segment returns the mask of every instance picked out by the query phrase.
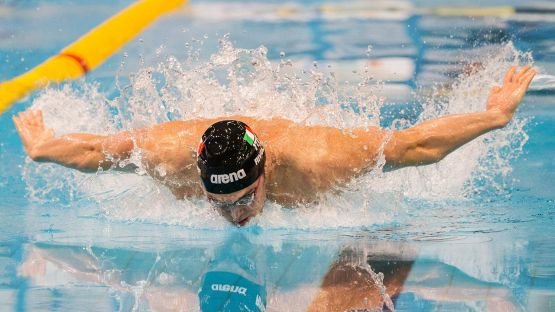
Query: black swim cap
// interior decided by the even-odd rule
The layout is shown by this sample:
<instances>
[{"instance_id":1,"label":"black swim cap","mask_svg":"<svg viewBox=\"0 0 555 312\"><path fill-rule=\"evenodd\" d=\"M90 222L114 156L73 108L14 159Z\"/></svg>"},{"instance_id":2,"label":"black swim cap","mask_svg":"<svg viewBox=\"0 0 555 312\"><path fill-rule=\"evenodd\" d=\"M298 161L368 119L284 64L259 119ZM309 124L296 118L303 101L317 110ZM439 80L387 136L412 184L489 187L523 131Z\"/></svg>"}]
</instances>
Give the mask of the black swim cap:
<instances>
[{"instance_id":1,"label":"black swim cap","mask_svg":"<svg viewBox=\"0 0 555 312\"><path fill-rule=\"evenodd\" d=\"M234 120L224 120L213 124L206 130L202 137L197 153L197 163L200 173L201 179L207 191L211 193L223 194L227 194L235 192L245 188L254 183L259 176L264 172L265 156L265 152L263 147L254 133L247 125L242 122Z\"/></svg>"}]
</instances>

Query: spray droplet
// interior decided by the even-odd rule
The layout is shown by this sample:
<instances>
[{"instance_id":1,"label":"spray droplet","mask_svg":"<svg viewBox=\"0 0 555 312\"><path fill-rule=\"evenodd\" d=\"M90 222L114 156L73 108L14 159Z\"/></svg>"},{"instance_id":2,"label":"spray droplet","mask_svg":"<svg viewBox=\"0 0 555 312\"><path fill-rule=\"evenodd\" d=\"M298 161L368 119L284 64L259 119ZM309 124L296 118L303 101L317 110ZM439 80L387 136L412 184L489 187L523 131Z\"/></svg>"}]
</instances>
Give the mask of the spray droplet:
<instances>
[{"instance_id":1,"label":"spray droplet","mask_svg":"<svg viewBox=\"0 0 555 312\"><path fill-rule=\"evenodd\" d=\"M370 55L373 49L373 46L372 45L368 45L367 47L367 51L366 52L367 56L371 56Z\"/></svg>"}]
</instances>

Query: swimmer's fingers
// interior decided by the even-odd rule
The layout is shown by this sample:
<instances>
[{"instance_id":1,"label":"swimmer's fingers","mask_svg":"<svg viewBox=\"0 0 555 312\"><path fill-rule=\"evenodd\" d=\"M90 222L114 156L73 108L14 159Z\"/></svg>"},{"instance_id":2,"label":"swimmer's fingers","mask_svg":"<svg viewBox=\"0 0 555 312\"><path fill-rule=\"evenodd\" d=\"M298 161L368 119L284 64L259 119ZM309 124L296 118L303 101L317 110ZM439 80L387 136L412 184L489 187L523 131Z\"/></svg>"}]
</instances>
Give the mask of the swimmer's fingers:
<instances>
[{"instance_id":1,"label":"swimmer's fingers","mask_svg":"<svg viewBox=\"0 0 555 312\"><path fill-rule=\"evenodd\" d=\"M19 117L15 116L12 116L12 119L14 123L16 129L21 136L22 136L24 127L23 128L22 122Z\"/></svg>"},{"instance_id":2,"label":"swimmer's fingers","mask_svg":"<svg viewBox=\"0 0 555 312\"><path fill-rule=\"evenodd\" d=\"M35 125L36 116L35 112L31 109L30 109L26 112L27 114L29 123L33 125Z\"/></svg>"},{"instance_id":3,"label":"swimmer's fingers","mask_svg":"<svg viewBox=\"0 0 555 312\"><path fill-rule=\"evenodd\" d=\"M27 111L21 112L18 114L19 118L24 125L28 125L32 124L32 116L30 111L28 109Z\"/></svg>"},{"instance_id":4,"label":"swimmer's fingers","mask_svg":"<svg viewBox=\"0 0 555 312\"><path fill-rule=\"evenodd\" d=\"M32 120L33 119L29 116L29 112L20 112L16 118L14 115L14 123L16 126L16 128L22 137L23 136L29 135L34 127Z\"/></svg>"},{"instance_id":5,"label":"swimmer's fingers","mask_svg":"<svg viewBox=\"0 0 555 312\"><path fill-rule=\"evenodd\" d=\"M531 68L531 66L527 65L526 65L516 74L514 79L513 80L513 81L516 80L516 82L520 83L527 73Z\"/></svg>"},{"instance_id":6,"label":"swimmer's fingers","mask_svg":"<svg viewBox=\"0 0 555 312\"><path fill-rule=\"evenodd\" d=\"M531 82L536 74L536 71L533 69L532 69L523 77L522 78L521 83L523 86L524 84L527 90Z\"/></svg>"},{"instance_id":7,"label":"swimmer's fingers","mask_svg":"<svg viewBox=\"0 0 555 312\"><path fill-rule=\"evenodd\" d=\"M26 124L31 126L34 125L33 119L33 117L34 119L32 110L28 109L30 110L25 111L23 115L25 116L25 120L24 120Z\"/></svg>"},{"instance_id":8,"label":"swimmer's fingers","mask_svg":"<svg viewBox=\"0 0 555 312\"><path fill-rule=\"evenodd\" d=\"M29 110L25 112L21 112L16 116L11 117L18 132L25 149L31 158L35 157L36 147L41 144L54 137L54 130L45 128L42 119L42 113L38 111Z\"/></svg>"},{"instance_id":9,"label":"swimmer's fingers","mask_svg":"<svg viewBox=\"0 0 555 312\"><path fill-rule=\"evenodd\" d=\"M41 110L37 110L36 113L36 120L37 126L44 128L44 123L43 114Z\"/></svg>"},{"instance_id":10,"label":"swimmer's fingers","mask_svg":"<svg viewBox=\"0 0 555 312\"><path fill-rule=\"evenodd\" d=\"M30 135L28 127L23 122L20 117L13 116L12 118L17 131L26 150L27 151L29 151L29 143L28 143Z\"/></svg>"},{"instance_id":11,"label":"swimmer's fingers","mask_svg":"<svg viewBox=\"0 0 555 312\"><path fill-rule=\"evenodd\" d=\"M40 117L38 111L36 111L29 109L27 113L29 118L28 120L30 125L36 126L40 126L39 121Z\"/></svg>"},{"instance_id":12,"label":"swimmer's fingers","mask_svg":"<svg viewBox=\"0 0 555 312\"><path fill-rule=\"evenodd\" d=\"M28 126L43 127L42 117L42 113L40 110L34 111L30 109L22 113L21 111L18 116L18 118L21 122L22 125Z\"/></svg>"},{"instance_id":13,"label":"swimmer's fingers","mask_svg":"<svg viewBox=\"0 0 555 312\"><path fill-rule=\"evenodd\" d=\"M13 121L16 128L20 134L24 134L30 131L41 131L45 129L44 125L42 113L40 110L35 111L31 110L26 110L28 111L18 113L18 116L13 116Z\"/></svg>"},{"instance_id":14,"label":"swimmer's fingers","mask_svg":"<svg viewBox=\"0 0 555 312\"><path fill-rule=\"evenodd\" d=\"M504 79L504 84L506 84L510 83L513 79L514 74L516 70L516 66L511 66L511 67L507 72Z\"/></svg>"},{"instance_id":15,"label":"swimmer's fingers","mask_svg":"<svg viewBox=\"0 0 555 312\"><path fill-rule=\"evenodd\" d=\"M21 123L19 123L21 127L27 127L29 124L29 118L26 113L27 112L20 112L19 114L18 112L18 117L17 117L20 122Z\"/></svg>"}]
</instances>

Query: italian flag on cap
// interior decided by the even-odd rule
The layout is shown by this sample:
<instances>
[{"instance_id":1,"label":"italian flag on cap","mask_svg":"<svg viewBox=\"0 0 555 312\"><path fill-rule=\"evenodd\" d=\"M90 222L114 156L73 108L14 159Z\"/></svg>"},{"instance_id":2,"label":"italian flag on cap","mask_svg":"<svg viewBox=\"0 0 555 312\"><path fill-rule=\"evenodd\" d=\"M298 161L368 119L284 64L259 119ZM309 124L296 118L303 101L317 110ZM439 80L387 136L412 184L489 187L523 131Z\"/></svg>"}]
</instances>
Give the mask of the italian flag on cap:
<instances>
[{"instance_id":1,"label":"italian flag on cap","mask_svg":"<svg viewBox=\"0 0 555 312\"><path fill-rule=\"evenodd\" d=\"M252 146L254 144L255 136L251 129L247 127L246 126L245 133L243 139Z\"/></svg>"},{"instance_id":2,"label":"italian flag on cap","mask_svg":"<svg viewBox=\"0 0 555 312\"><path fill-rule=\"evenodd\" d=\"M197 150L197 156L199 156L202 152L202 151L204 148L204 142L202 141L202 137L201 139Z\"/></svg>"}]
</instances>

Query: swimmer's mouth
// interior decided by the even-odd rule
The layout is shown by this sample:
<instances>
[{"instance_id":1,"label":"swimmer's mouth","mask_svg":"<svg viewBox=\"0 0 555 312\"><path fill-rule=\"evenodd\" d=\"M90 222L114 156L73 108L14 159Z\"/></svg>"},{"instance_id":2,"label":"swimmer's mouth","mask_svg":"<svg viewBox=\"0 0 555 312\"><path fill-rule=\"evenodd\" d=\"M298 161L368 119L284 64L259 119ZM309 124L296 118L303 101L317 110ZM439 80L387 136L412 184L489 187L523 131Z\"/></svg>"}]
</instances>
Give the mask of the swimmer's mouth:
<instances>
[{"instance_id":1,"label":"swimmer's mouth","mask_svg":"<svg viewBox=\"0 0 555 312\"><path fill-rule=\"evenodd\" d=\"M244 226L249 221L251 217L249 216L238 222L236 223L240 226Z\"/></svg>"}]
</instances>

